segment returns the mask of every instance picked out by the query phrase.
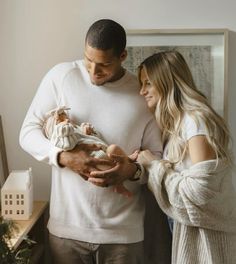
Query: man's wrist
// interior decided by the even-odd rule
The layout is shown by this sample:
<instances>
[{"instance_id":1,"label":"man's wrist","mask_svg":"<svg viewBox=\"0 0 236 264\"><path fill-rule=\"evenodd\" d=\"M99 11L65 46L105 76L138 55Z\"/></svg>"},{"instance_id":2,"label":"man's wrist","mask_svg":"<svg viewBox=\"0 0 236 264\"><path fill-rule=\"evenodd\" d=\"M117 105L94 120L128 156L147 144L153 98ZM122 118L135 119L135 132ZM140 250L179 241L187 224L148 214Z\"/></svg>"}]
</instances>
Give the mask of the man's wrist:
<instances>
[{"instance_id":1,"label":"man's wrist","mask_svg":"<svg viewBox=\"0 0 236 264\"><path fill-rule=\"evenodd\" d=\"M130 181L136 181L140 180L140 178L142 174L142 170L141 165L137 162L132 163L135 164L136 168L136 170L132 177L129 178Z\"/></svg>"},{"instance_id":2,"label":"man's wrist","mask_svg":"<svg viewBox=\"0 0 236 264\"><path fill-rule=\"evenodd\" d=\"M64 168L66 166L62 164L62 157L61 156L63 155L64 151L62 151L58 153L57 158L57 163L60 168Z\"/></svg>"}]
</instances>

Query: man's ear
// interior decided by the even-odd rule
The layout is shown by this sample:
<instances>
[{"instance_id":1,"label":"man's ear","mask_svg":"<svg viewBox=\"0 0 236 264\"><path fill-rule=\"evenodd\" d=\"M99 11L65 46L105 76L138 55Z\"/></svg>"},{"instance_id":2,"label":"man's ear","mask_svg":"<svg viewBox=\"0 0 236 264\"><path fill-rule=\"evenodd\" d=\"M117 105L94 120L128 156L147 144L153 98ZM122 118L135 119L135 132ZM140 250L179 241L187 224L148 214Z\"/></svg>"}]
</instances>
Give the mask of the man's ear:
<instances>
[{"instance_id":1,"label":"man's ear","mask_svg":"<svg viewBox=\"0 0 236 264\"><path fill-rule=\"evenodd\" d=\"M123 62L127 57L127 50L125 50L121 53L120 58L121 62Z\"/></svg>"}]
</instances>

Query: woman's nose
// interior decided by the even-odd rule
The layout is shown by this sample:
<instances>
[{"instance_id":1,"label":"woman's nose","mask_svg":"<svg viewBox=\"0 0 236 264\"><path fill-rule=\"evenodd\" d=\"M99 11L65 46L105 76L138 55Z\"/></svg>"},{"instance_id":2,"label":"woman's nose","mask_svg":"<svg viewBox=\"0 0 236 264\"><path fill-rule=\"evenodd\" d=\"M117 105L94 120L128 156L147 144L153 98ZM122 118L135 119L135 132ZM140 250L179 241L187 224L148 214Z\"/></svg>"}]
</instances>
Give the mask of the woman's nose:
<instances>
[{"instance_id":1,"label":"woman's nose","mask_svg":"<svg viewBox=\"0 0 236 264\"><path fill-rule=\"evenodd\" d=\"M146 94L147 92L144 86L142 86L140 90L140 95L142 95L142 96Z\"/></svg>"}]
</instances>

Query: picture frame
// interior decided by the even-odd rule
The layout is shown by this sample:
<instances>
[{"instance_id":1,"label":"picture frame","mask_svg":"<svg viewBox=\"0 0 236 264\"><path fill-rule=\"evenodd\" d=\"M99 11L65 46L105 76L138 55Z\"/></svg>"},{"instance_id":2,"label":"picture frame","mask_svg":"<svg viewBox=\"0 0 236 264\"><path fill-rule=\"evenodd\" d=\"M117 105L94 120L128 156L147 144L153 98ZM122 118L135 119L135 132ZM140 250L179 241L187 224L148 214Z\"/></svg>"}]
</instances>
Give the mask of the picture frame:
<instances>
[{"instance_id":1,"label":"picture frame","mask_svg":"<svg viewBox=\"0 0 236 264\"><path fill-rule=\"evenodd\" d=\"M160 29L138 30L126 30L127 36L127 47L128 55L126 60L124 63L124 67L137 75L137 69L141 62L147 57L155 53L166 50L177 50L183 55L191 71L197 87L208 99L211 105L219 115L227 119L227 101L228 79L228 29Z\"/></svg>"},{"instance_id":2,"label":"picture frame","mask_svg":"<svg viewBox=\"0 0 236 264\"><path fill-rule=\"evenodd\" d=\"M4 139L3 128L1 116L0 114L0 187L2 187L4 183L8 176L9 172L7 159L5 143Z\"/></svg>"}]
</instances>

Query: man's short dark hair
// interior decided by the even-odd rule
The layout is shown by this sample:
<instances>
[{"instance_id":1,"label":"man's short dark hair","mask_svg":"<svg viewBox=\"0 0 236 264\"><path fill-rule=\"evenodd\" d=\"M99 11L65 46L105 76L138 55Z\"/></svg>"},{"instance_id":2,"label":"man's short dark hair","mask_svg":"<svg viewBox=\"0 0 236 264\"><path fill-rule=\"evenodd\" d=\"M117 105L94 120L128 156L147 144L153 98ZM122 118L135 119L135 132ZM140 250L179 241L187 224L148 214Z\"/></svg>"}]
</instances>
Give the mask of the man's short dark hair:
<instances>
[{"instance_id":1,"label":"man's short dark hair","mask_svg":"<svg viewBox=\"0 0 236 264\"><path fill-rule=\"evenodd\" d=\"M114 55L119 56L120 56L123 51L125 50L126 44L126 33L124 29L121 25L114 21L109 19L101 19L92 24L89 29L86 35L86 39L85 40L88 45L94 48L102 50L106 50L113 49Z\"/></svg>"}]
</instances>

